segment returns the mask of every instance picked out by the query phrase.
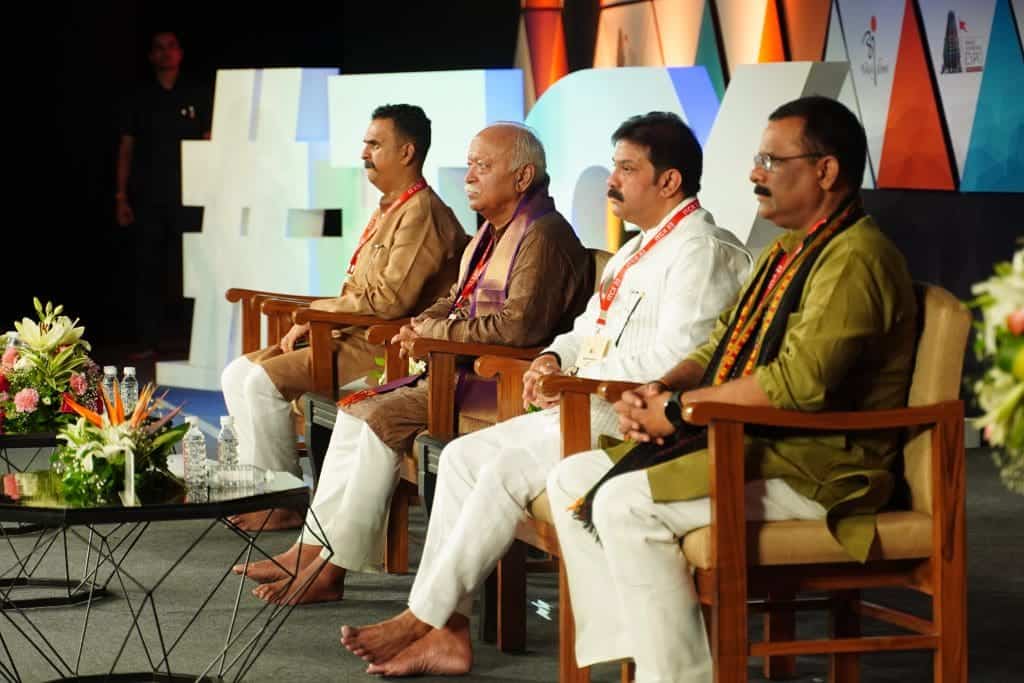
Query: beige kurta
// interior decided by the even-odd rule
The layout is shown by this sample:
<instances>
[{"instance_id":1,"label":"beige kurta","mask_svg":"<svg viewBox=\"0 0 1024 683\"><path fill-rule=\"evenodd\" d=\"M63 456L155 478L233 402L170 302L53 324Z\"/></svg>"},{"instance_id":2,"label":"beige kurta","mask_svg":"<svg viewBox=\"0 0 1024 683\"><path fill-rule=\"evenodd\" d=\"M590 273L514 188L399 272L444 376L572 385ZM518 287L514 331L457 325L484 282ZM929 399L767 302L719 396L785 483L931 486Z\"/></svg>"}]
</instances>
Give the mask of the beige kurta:
<instances>
[{"instance_id":1,"label":"beige kurta","mask_svg":"<svg viewBox=\"0 0 1024 683\"><path fill-rule=\"evenodd\" d=\"M469 239L450 208L428 187L412 196L403 204L379 218L373 236L360 252L353 272L345 281L338 297L314 301L310 308L326 311L370 315L393 319L414 315L448 291L457 276L460 257ZM276 345L248 354L248 359L261 365L277 388L287 400L293 400L310 389L311 353L309 348L284 353ZM348 328L336 333L334 341L338 387L364 376L375 368L375 357L381 355L381 348L366 341L364 329ZM377 212L386 211L389 206L382 206Z\"/></svg>"},{"instance_id":2,"label":"beige kurta","mask_svg":"<svg viewBox=\"0 0 1024 683\"><path fill-rule=\"evenodd\" d=\"M423 336L462 342L498 344L527 347L541 344L570 328L575 317L582 312L593 289L593 274L588 253L567 221L556 211L538 219L524 238L510 275L506 302L500 313L448 320L448 315L456 296L457 284L453 285L447 296L439 299L417 318L423 323ZM372 397L342 409L368 423L378 437L391 448L399 452L410 447L412 438L427 425L427 380L414 385ZM504 237L504 229L496 234L499 241Z\"/></svg>"}]
</instances>

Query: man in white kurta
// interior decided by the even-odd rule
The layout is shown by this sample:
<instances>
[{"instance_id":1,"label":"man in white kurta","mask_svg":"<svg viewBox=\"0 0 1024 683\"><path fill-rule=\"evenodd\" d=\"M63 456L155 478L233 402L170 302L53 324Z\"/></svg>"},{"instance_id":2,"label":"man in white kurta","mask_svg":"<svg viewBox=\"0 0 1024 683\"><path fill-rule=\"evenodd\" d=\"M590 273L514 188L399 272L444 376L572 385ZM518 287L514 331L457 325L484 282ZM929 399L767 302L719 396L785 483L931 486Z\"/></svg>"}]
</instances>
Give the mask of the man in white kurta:
<instances>
[{"instance_id":1,"label":"man in white kurta","mask_svg":"<svg viewBox=\"0 0 1024 683\"><path fill-rule=\"evenodd\" d=\"M454 440L442 452L427 538L406 614L381 625L361 629L343 628L343 644L372 663L370 672L391 675L461 673L470 663L442 655L425 667L422 650L449 651L442 643L431 646L431 640L454 639L466 652L469 640L463 628L469 621L474 593L514 540L515 529L530 502L544 491L547 476L560 460L560 422L557 398L537 396L533 388L539 375L574 371L581 377L608 380L645 381L661 376L708 335L720 311L731 305L752 264L749 254L730 232L718 227L694 195L699 185L702 151L689 129L674 114L654 113L628 120L615 134L615 170L607 183L615 212L642 230L607 263L597 292L570 331L559 336L538 356L524 378L526 400L547 407ZM617 416L610 405L596 398L591 409L592 443L601 433L619 435Z\"/></svg>"}]
</instances>

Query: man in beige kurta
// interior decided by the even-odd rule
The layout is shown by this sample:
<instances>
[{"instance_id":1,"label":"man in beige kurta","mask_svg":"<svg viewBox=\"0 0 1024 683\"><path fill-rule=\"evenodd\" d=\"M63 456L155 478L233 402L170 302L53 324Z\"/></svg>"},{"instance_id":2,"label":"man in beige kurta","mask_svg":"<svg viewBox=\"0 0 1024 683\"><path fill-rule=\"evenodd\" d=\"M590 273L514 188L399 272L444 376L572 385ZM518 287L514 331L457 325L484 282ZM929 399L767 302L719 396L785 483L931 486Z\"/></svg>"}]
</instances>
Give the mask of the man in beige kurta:
<instances>
[{"instance_id":1,"label":"man in beige kurta","mask_svg":"<svg viewBox=\"0 0 1024 683\"><path fill-rule=\"evenodd\" d=\"M430 123L418 106L388 105L375 110L365 138L362 156L369 180L384 194L360 240L339 296L312 302L312 309L377 316L391 320L417 313L447 291L457 275L460 255L468 239L453 213L422 179L422 166L430 143ZM235 418L239 437L241 461L272 470L299 472L289 403L311 388L311 349L294 347L308 332L308 325L294 325L279 343L235 360L223 372L222 385L228 409ZM334 340L338 386L363 377L375 367L375 357L381 355L381 350L368 342L361 327L341 329ZM302 521L296 513L290 521L278 518L288 513L280 512L268 523L273 527Z\"/></svg>"},{"instance_id":2,"label":"man in beige kurta","mask_svg":"<svg viewBox=\"0 0 1024 683\"><path fill-rule=\"evenodd\" d=\"M466 184L470 205L488 220L464 252L458 280L449 293L407 324L394 340L405 347L418 337L520 346L535 346L568 329L586 304L593 287L590 257L548 194L543 149L530 130L515 124L498 124L482 131L471 143ZM335 554L321 560L319 547L297 544L274 560L236 569L264 583L253 591L260 598L278 602L296 599L305 602L341 599L346 570L377 572L381 569L388 508L397 481L399 457L427 422L427 380L373 396L339 411L310 514L321 524ZM294 583L280 575L278 566L295 566L297 560L304 569ZM313 581L302 595L294 598L287 590L303 584Z\"/></svg>"}]
</instances>

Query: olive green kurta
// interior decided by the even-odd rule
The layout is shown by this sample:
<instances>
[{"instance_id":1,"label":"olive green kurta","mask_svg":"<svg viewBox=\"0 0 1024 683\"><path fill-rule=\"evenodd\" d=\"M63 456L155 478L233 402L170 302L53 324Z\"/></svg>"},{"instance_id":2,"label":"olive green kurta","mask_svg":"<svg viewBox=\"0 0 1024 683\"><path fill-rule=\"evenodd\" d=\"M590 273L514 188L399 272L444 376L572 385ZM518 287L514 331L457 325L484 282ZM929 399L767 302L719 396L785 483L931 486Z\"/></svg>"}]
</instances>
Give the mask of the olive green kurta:
<instances>
[{"instance_id":1,"label":"olive green kurta","mask_svg":"<svg viewBox=\"0 0 1024 683\"><path fill-rule=\"evenodd\" d=\"M777 359L754 370L755 379L776 408L809 412L877 410L905 407L914 358L917 308L911 280L903 256L870 217L865 217L833 238L822 250L809 275L796 312L790 315ZM771 438L747 437L745 441L747 479L780 477L800 493L820 503L829 510L829 528L851 555L862 562L866 558L874 537L874 513L888 502L894 483L891 466L898 452L900 434L891 431L849 434L807 434ZM702 450L649 468L648 475L654 499L661 502L707 497L709 488L708 451ZM688 357L706 368L735 311L735 307L722 314L709 340ZM805 232L783 234L779 241L787 252L800 244ZM760 270L771 249L763 251L755 272Z\"/></svg>"},{"instance_id":2,"label":"olive green kurta","mask_svg":"<svg viewBox=\"0 0 1024 683\"><path fill-rule=\"evenodd\" d=\"M447 292L457 277L461 254L469 239L451 209L428 187L412 196L403 204L380 218L373 236L359 253L353 273L345 281L338 297L313 301L311 309L369 315L392 319L415 315ZM262 366L276 387L287 400L293 400L311 388L311 350L307 347L284 354L276 345L246 355L250 360ZM368 343L363 328L347 328L335 332L333 341L339 387L366 375L375 368L375 357L381 355L381 347ZM387 211L389 205L382 205L379 211Z\"/></svg>"}]
</instances>

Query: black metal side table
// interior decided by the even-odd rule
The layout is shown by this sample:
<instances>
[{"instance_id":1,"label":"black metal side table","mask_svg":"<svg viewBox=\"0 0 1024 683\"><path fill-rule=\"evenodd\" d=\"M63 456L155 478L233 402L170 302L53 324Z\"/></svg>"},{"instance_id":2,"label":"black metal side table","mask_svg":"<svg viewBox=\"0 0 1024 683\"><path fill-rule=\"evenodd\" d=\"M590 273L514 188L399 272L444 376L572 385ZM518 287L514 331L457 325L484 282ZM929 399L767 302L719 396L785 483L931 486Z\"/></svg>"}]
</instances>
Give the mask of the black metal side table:
<instances>
[{"instance_id":1,"label":"black metal side table","mask_svg":"<svg viewBox=\"0 0 1024 683\"><path fill-rule=\"evenodd\" d=\"M295 605L264 604L250 617L239 616L239 605L247 578L238 576L231 613L222 615L208 605L221 586L232 577L231 566L274 556L259 545L262 529L249 533L230 521L233 515L277 508L306 509L309 503L309 489L292 474L277 472L249 488L198 492L183 499L147 503L137 506L65 507L57 493L56 478L50 471L3 474L3 493L0 497L0 522L30 522L44 526L36 539L20 538L30 549L16 554L14 562L0 581L0 681L22 682L18 658L40 658L57 681L161 681L166 683L239 681L245 676L288 617ZM39 624L32 608L49 604L17 599L15 593L58 580L36 579L30 572L61 539L66 547L69 538L81 541L86 547L85 569L74 594L82 606L69 613L81 617L81 638L77 644L53 641ZM214 528L224 526L242 541L240 550L209 591L195 587L202 600L180 632L172 633L160 617L169 610L180 611L184 606L165 600L160 590ZM196 527L192 540L183 547L166 548L170 564L157 576L145 576L130 567L130 556L152 524L184 520L205 520L209 523ZM104 641L110 648L111 664L98 672L80 671L88 628L102 628L91 607L103 590L119 595L130 622L123 634L107 633ZM223 618L223 642L209 662L200 662L194 654L184 652L183 638L199 618ZM122 672L117 668L129 643L141 645L149 665L148 671ZM323 547L327 557L334 554L316 516L309 513L299 539ZM291 594L300 596L317 577L313 576L289 588ZM292 583L299 577L299 566L277 566ZM172 655L188 662L189 672L172 671ZM28 647L15 647L11 639L28 642ZM145 638L144 631L157 636Z\"/></svg>"}]
</instances>

